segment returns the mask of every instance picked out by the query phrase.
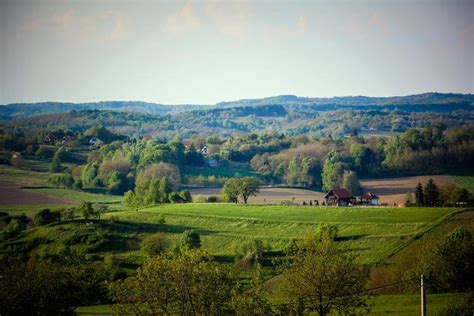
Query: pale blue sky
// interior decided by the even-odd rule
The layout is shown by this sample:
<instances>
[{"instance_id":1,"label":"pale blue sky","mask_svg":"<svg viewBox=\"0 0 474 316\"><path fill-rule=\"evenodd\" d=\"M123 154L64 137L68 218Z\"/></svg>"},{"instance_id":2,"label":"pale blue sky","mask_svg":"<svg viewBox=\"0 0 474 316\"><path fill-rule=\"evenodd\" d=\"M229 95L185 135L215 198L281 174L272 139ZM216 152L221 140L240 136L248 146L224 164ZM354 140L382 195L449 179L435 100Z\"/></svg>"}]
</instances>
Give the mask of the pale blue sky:
<instances>
[{"instance_id":1,"label":"pale blue sky","mask_svg":"<svg viewBox=\"0 0 474 316\"><path fill-rule=\"evenodd\" d=\"M358 95L381 96L404 95L431 91L473 93L474 53L474 0L388 1L383 0L325 1L118 1L105 0L68 1L0 0L0 103L52 101L76 102L110 100L138 100L170 104L185 103L211 104L219 101L289 94L304 96L335 96Z\"/></svg>"}]
</instances>

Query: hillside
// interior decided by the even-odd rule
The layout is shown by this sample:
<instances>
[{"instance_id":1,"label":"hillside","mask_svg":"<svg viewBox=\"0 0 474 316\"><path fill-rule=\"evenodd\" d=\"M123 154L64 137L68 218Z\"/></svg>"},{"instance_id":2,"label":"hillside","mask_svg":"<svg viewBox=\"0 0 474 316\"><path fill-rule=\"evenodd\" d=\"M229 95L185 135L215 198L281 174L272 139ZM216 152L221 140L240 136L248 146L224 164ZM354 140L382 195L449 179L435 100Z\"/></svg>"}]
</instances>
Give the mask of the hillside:
<instances>
[{"instance_id":1,"label":"hillside","mask_svg":"<svg viewBox=\"0 0 474 316\"><path fill-rule=\"evenodd\" d=\"M471 109L474 103L474 96L470 94L432 93L425 93L416 95L388 97L349 96L341 97L323 98L301 97L290 95L275 96L257 99L246 99L220 102L213 105L193 105L189 104L171 105L137 101L108 101L81 103L48 102L32 103L13 103L0 106L0 119L11 119L43 114L60 113L72 111L95 110L110 110L124 112L130 112L159 115L199 110L255 106L281 105L288 106L306 106L317 107L319 111L333 110L339 107L357 109L403 109L409 111L424 111L428 110L447 111L458 109Z\"/></svg>"}]
</instances>

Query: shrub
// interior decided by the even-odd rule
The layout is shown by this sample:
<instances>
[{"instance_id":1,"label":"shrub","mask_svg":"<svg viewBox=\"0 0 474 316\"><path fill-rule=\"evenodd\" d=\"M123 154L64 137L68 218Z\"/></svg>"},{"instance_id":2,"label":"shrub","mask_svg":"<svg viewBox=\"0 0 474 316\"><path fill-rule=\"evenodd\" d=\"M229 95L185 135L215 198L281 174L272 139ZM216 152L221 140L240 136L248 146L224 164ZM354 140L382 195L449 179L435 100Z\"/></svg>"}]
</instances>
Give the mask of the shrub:
<instances>
[{"instance_id":1,"label":"shrub","mask_svg":"<svg viewBox=\"0 0 474 316\"><path fill-rule=\"evenodd\" d=\"M208 198L203 195L195 195L193 198L193 202L196 203L206 203Z\"/></svg>"},{"instance_id":2,"label":"shrub","mask_svg":"<svg viewBox=\"0 0 474 316\"><path fill-rule=\"evenodd\" d=\"M176 192L171 192L169 195L169 199L171 203L180 203L178 202L182 201L182 199L178 193Z\"/></svg>"},{"instance_id":3,"label":"shrub","mask_svg":"<svg viewBox=\"0 0 474 316\"><path fill-rule=\"evenodd\" d=\"M327 236L328 237L332 240L334 240L337 238L338 234L338 227L333 225L323 224L319 224L316 233L316 238L317 240L321 240L325 237Z\"/></svg>"},{"instance_id":4,"label":"shrub","mask_svg":"<svg viewBox=\"0 0 474 316\"><path fill-rule=\"evenodd\" d=\"M186 202L192 202L192 198L191 194L189 190L182 190L181 192L180 190L179 196Z\"/></svg>"},{"instance_id":5,"label":"shrub","mask_svg":"<svg viewBox=\"0 0 474 316\"><path fill-rule=\"evenodd\" d=\"M210 196L207 198L207 202L210 203L215 203L219 202L219 198L216 196Z\"/></svg>"},{"instance_id":6,"label":"shrub","mask_svg":"<svg viewBox=\"0 0 474 316\"><path fill-rule=\"evenodd\" d=\"M141 246L141 250L150 256L159 255L163 253L167 250L169 249L169 241L165 234L165 233L160 232L146 237L143 240Z\"/></svg>"},{"instance_id":7,"label":"shrub","mask_svg":"<svg viewBox=\"0 0 474 316\"><path fill-rule=\"evenodd\" d=\"M200 236L198 233L191 230L184 231L179 241L179 246L181 250L181 248L188 249L194 249L199 248L201 247L201 243Z\"/></svg>"},{"instance_id":8,"label":"shrub","mask_svg":"<svg viewBox=\"0 0 474 316\"><path fill-rule=\"evenodd\" d=\"M55 222L59 221L61 218L61 213L58 211L52 211L49 209L42 209L35 215L34 219L34 223L37 225L46 225Z\"/></svg>"}]
</instances>

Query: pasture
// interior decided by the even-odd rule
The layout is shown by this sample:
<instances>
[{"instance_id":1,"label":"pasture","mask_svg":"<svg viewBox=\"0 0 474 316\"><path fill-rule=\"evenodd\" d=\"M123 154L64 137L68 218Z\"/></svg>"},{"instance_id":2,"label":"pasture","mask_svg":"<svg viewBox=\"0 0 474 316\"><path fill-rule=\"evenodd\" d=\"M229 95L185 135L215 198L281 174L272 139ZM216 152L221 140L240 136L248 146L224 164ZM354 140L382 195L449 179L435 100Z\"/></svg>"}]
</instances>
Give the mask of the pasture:
<instances>
[{"instance_id":1,"label":"pasture","mask_svg":"<svg viewBox=\"0 0 474 316\"><path fill-rule=\"evenodd\" d=\"M215 256L234 257L242 246L254 239L260 239L269 251L281 252L292 239L298 239L315 232L319 224L328 224L337 226L339 230L339 240L361 255L361 261L370 264L379 264L417 237L434 226L443 218L457 210L450 208L349 208L296 206L258 205L239 205L223 204L172 204L156 206L137 211L120 211L108 213L104 218L150 228L147 233L157 232L161 229L169 233L171 239L177 239L183 230L194 230L201 234L202 248ZM164 216L166 223L165 227L154 226Z\"/></svg>"}]
</instances>

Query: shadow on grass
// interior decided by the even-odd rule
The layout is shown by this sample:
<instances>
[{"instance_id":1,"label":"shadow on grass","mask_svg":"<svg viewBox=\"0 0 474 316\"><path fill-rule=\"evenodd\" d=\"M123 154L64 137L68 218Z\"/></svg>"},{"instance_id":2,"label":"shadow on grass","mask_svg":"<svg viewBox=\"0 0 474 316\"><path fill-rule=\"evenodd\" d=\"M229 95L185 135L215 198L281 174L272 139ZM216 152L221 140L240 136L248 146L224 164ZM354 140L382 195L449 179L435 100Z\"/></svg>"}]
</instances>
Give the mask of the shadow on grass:
<instances>
[{"instance_id":1,"label":"shadow on grass","mask_svg":"<svg viewBox=\"0 0 474 316\"><path fill-rule=\"evenodd\" d=\"M355 234L357 235L340 236L336 237L335 240L336 241L344 241L357 240L362 238L368 236L368 234Z\"/></svg>"},{"instance_id":2,"label":"shadow on grass","mask_svg":"<svg viewBox=\"0 0 474 316\"><path fill-rule=\"evenodd\" d=\"M108 231L112 233L121 233L125 234L138 233L155 233L159 232L172 233L180 234L188 230L192 230L202 235L210 235L219 233L221 231L214 230L210 230L202 229L190 226L176 225L171 225L156 223L132 222L128 221L116 220L91 220L87 221L83 219L71 221L67 222L82 223L93 223L97 227Z\"/></svg>"}]
</instances>

